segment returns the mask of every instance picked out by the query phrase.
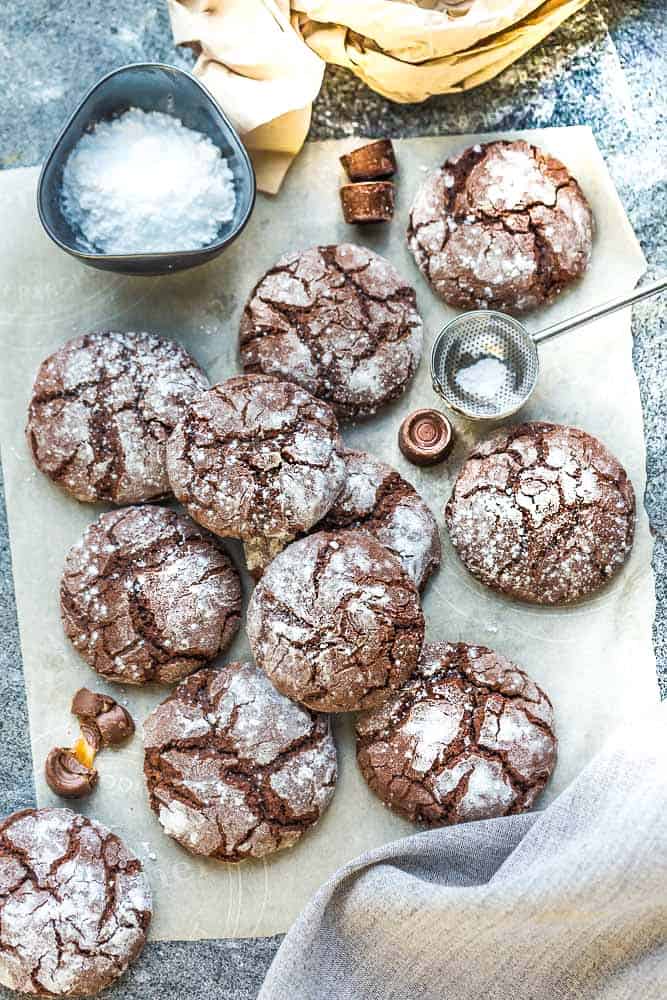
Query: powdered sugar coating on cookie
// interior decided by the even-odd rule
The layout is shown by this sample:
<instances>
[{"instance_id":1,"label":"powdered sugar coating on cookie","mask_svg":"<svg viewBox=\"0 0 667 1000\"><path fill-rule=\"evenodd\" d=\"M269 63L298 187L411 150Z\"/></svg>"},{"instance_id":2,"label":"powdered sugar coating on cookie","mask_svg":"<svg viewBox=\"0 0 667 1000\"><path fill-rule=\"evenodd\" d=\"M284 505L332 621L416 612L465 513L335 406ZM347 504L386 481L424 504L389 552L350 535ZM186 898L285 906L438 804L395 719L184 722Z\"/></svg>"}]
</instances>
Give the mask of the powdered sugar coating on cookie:
<instances>
[{"instance_id":1,"label":"powdered sugar coating on cookie","mask_svg":"<svg viewBox=\"0 0 667 1000\"><path fill-rule=\"evenodd\" d=\"M150 890L139 861L127 849L119 838L99 823L63 808L26 809L7 818L0 825L0 983L11 990L41 996L79 996L96 994L116 980L143 949L152 909Z\"/></svg>"},{"instance_id":2,"label":"powdered sugar coating on cookie","mask_svg":"<svg viewBox=\"0 0 667 1000\"><path fill-rule=\"evenodd\" d=\"M522 600L543 604L564 604L591 594L605 584L623 565L631 550L634 535L635 513L634 490L623 468L599 440L578 429L535 421L500 431L476 446L460 471L444 515L453 546L468 569L481 583Z\"/></svg>"},{"instance_id":3,"label":"powdered sugar coating on cookie","mask_svg":"<svg viewBox=\"0 0 667 1000\"><path fill-rule=\"evenodd\" d=\"M356 726L358 763L367 783L386 805L415 822L437 825L502 816L530 809L555 767L557 746L552 707L548 697L526 674L504 657L482 646L438 643L424 645L418 668L403 688L377 709L359 715Z\"/></svg>"},{"instance_id":4,"label":"powdered sugar coating on cookie","mask_svg":"<svg viewBox=\"0 0 667 1000\"><path fill-rule=\"evenodd\" d=\"M61 583L61 612L65 631L79 653L100 674L118 683L143 684L151 681L174 683L228 648L239 626L242 596L239 575L220 543L188 518L168 508L147 506L125 508L101 515L68 554Z\"/></svg>"},{"instance_id":5,"label":"powdered sugar coating on cookie","mask_svg":"<svg viewBox=\"0 0 667 1000\"><path fill-rule=\"evenodd\" d=\"M367 533L359 531L319 532L292 544L271 563L251 597L247 618L248 638L256 660L281 692L316 710L333 712L354 710L379 704L407 679L417 662L424 634L424 620L416 587L395 555Z\"/></svg>"},{"instance_id":6,"label":"powdered sugar coating on cookie","mask_svg":"<svg viewBox=\"0 0 667 1000\"><path fill-rule=\"evenodd\" d=\"M463 309L488 308L520 312L550 301L586 271L592 250L593 216L581 188L560 161L523 141L496 141L468 148L452 158L425 179L413 203L408 230L408 244L423 275L441 297L450 304Z\"/></svg>"},{"instance_id":7,"label":"powdered sugar coating on cookie","mask_svg":"<svg viewBox=\"0 0 667 1000\"><path fill-rule=\"evenodd\" d=\"M396 470L368 453L349 449L345 451L346 477L343 489L321 524L321 529L334 530L343 528L367 531L396 555L411 578L421 591L429 577L440 566L441 550L439 531L433 514L414 488Z\"/></svg>"},{"instance_id":8,"label":"powdered sugar coating on cookie","mask_svg":"<svg viewBox=\"0 0 667 1000\"><path fill-rule=\"evenodd\" d=\"M245 371L275 375L296 382L315 396L328 402L342 420L370 415L403 392L416 370L421 357L423 337L421 319L417 311L415 292L389 261L367 248L345 243L314 248L284 256L260 281L251 294L243 314L240 329L240 352Z\"/></svg>"},{"instance_id":9,"label":"powdered sugar coating on cookie","mask_svg":"<svg viewBox=\"0 0 667 1000\"><path fill-rule=\"evenodd\" d=\"M72 339L42 363L36 377L29 409L26 434L36 465L52 480L80 501L93 502L103 500L122 505L166 496L170 491L165 466L165 442L188 404L209 386L207 377L179 344L145 333L98 332Z\"/></svg>"},{"instance_id":10,"label":"powdered sugar coating on cookie","mask_svg":"<svg viewBox=\"0 0 667 1000\"><path fill-rule=\"evenodd\" d=\"M342 486L345 470L337 421L330 408L296 385L261 375L231 377L200 397L187 412L170 439L167 450L167 467L174 492L195 520L219 535L241 538L246 544L246 553L251 555L253 543L262 546L268 540L276 543L276 552L297 534L306 531L328 511Z\"/></svg>"},{"instance_id":11,"label":"powdered sugar coating on cookie","mask_svg":"<svg viewBox=\"0 0 667 1000\"><path fill-rule=\"evenodd\" d=\"M277 692L264 673L249 661L197 672L181 683L170 697L149 714L144 725L145 774L152 807L166 833L192 853L230 862L256 858L293 845L321 816L333 796L337 773L335 746L327 718L310 712Z\"/></svg>"}]
</instances>

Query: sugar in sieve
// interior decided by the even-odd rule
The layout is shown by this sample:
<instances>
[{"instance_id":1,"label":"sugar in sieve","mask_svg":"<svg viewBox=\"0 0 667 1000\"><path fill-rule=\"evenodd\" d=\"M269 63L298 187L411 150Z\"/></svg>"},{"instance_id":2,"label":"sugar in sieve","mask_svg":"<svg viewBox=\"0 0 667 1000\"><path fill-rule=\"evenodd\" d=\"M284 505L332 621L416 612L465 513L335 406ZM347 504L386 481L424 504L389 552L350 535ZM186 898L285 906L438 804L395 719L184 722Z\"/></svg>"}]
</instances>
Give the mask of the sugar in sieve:
<instances>
[{"instance_id":1,"label":"sugar in sieve","mask_svg":"<svg viewBox=\"0 0 667 1000\"><path fill-rule=\"evenodd\" d=\"M663 278L643 286L629 295L616 298L531 334L518 319L497 311L480 310L463 313L449 322L436 338L431 355L431 374L434 389L451 409L470 419L481 421L502 419L516 412L528 401L536 385L539 373L538 344L657 294L667 288L667 279Z\"/></svg>"}]
</instances>

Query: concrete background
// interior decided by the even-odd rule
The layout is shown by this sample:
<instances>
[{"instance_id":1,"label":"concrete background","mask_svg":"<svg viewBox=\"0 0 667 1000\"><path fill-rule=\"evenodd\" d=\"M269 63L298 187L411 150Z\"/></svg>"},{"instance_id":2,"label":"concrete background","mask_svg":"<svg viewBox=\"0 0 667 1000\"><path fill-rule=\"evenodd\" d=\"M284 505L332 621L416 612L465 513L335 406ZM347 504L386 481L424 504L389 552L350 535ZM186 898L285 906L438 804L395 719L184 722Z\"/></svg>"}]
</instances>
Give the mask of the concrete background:
<instances>
[{"instance_id":1,"label":"concrete background","mask_svg":"<svg viewBox=\"0 0 667 1000\"><path fill-rule=\"evenodd\" d=\"M649 263L649 277L664 275L667 259L667 56L667 23L664 0L596 0L495 81L465 95L434 98L422 105L392 106L343 70L329 69L313 114L311 138L372 135L407 136L579 124L591 125ZM155 0L77 0L3 0L0 33L0 169L39 164L78 98L104 73L126 62L155 59L188 67L193 57L172 44L165 4ZM208 998L213 991L220 1000L254 999L280 939L150 943L138 965L106 997L150 1000L176 993L185 1000ZM661 691L667 696L667 322L667 297L636 307L633 322L635 367L641 390L646 435L648 482L645 501L656 538L654 562L658 599L654 638ZM0 503L0 701L4 707L0 721L0 816L35 802L4 503Z\"/></svg>"}]
</instances>

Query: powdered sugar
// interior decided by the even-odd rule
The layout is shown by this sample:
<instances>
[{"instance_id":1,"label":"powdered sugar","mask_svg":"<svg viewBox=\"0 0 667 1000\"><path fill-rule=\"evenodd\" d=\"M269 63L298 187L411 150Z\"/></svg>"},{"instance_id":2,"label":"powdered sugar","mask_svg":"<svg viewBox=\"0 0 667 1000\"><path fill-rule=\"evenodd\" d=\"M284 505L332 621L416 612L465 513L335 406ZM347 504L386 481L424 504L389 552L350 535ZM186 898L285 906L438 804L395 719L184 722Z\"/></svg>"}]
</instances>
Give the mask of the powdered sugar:
<instances>
[{"instance_id":1,"label":"powdered sugar","mask_svg":"<svg viewBox=\"0 0 667 1000\"><path fill-rule=\"evenodd\" d=\"M403 733L414 740L414 755L411 763L414 771L421 773L428 772L458 733L463 717L463 709L456 714L452 713L449 705L435 702L422 702L415 705L402 727Z\"/></svg>"},{"instance_id":2,"label":"powdered sugar","mask_svg":"<svg viewBox=\"0 0 667 1000\"><path fill-rule=\"evenodd\" d=\"M63 172L62 198L65 217L81 232L85 249L102 251L109 254L155 253L198 249L214 242L222 224L233 218L236 201L233 175L219 148L206 135L185 127L180 120L164 113L131 108L110 121L101 121L82 136L67 159Z\"/></svg>"},{"instance_id":3,"label":"powdered sugar","mask_svg":"<svg viewBox=\"0 0 667 1000\"><path fill-rule=\"evenodd\" d=\"M217 703L214 716L216 725L223 728L229 727L229 734L236 751L242 759L248 759L263 765L269 764L292 744L305 737L312 730L312 718L309 712L284 698L270 683L265 674L252 664L246 664L243 670L236 671L226 685L222 696Z\"/></svg>"},{"instance_id":4,"label":"powdered sugar","mask_svg":"<svg viewBox=\"0 0 667 1000\"><path fill-rule=\"evenodd\" d=\"M331 789L336 777L337 764L333 742L324 746L324 752L314 749L300 754L295 762L289 761L280 769L272 773L270 780L271 787L284 802L295 817L310 814L314 808L320 811L327 805L331 795Z\"/></svg>"},{"instance_id":5,"label":"powdered sugar","mask_svg":"<svg viewBox=\"0 0 667 1000\"><path fill-rule=\"evenodd\" d=\"M466 787L458 807L460 818L464 821L491 818L505 814L512 806L517 796L500 763L473 753L465 756L450 769L441 773L434 783L434 791L441 800L458 788L462 782L466 781Z\"/></svg>"},{"instance_id":6,"label":"powdered sugar","mask_svg":"<svg viewBox=\"0 0 667 1000\"><path fill-rule=\"evenodd\" d=\"M490 356L480 358L471 364L458 369L455 375L455 381L461 390L481 398L491 400L495 399L505 386L508 380L509 372L508 366L498 359Z\"/></svg>"}]
</instances>

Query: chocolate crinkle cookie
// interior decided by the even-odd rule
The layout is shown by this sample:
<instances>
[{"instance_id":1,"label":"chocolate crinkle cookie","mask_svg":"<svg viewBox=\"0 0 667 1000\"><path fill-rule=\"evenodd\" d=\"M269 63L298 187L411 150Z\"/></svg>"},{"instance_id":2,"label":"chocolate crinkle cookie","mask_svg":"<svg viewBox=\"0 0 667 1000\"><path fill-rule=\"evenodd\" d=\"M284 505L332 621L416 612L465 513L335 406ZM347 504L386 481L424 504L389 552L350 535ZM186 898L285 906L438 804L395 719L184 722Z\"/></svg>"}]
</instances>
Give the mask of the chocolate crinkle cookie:
<instances>
[{"instance_id":1,"label":"chocolate crinkle cookie","mask_svg":"<svg viewBox=\"0 0 667 1000\"><path fill-rule=\"evenodd\" d=\"M327 718L304 709L277 692L263 672L250 662L235 662L218 669L201 670L184 680L169 697L150 714L144 723L145 775L152 807L166 833L192 853L232 862L261 857L294 844L320 818L334 794L337 773L336 750Z\"/></svg>"},{"instance_id":2,"label":"chocolate crinkle cookie","mask_svg":"<svg viewBox=\"0 0 667 1000\"><path fill-rule=\"evenodd\" d=\"M579 185L559 160L521 140L501 141L470 147L451 159L425 179L412 205L407 242L422 273L437 294L449 304L462 309L489 308L520 312L549 302L586 271L592 251L593 221L591 210Z\"/></svg>"},{"instance_id":3,"label":"chocolate crinkle cookie","mask_svg":"<svg viewBox=\"0 0 667 1000\"><path fill-rule=\"evenodd\" d=\"M315 710L331 712L348 711L378 705L406 680L417 663L424 635L424 620L416 587L397 557L369 534L359 531L318 532L289 546L270 565L252 595L247 616L247 635L256 660L280 691Z\"/></svg>"},{"instance_id":4,"label":"chocolate crinkle cookie","mask_svg":"<svg viewBox=\"0 0 667 1000\"><path fill-rule=\"evenodd\" d=\"M328 511L344 483L345 467L337 421L332 409L296 385L261 375L235 376L214 387L191 406L171 436L167 450L167 465L173 491L194 519L219 535L243 539L249 571L265 564L295 536L310 529Z\"/></svg>"},{"instance_id":5,"label":"chocolate crinkle cookie","mask_svg":"<svg viewBox=\"0 0 667 1000\"><path fill-rule=\"evenodd\" d=\"M144 945L152 910L150 890L141 865L117 836L95 821L61 808L23 809L0 822L0 983L17 992L45 997L58 996L74 997L95 995L115 981L139 955Z\"/></svg>"},{"instance_id":6,"label":"chocolate crinkle cookie","mask_svg":"<svg viewBox=\"0 0 667 1000\"><path fill-rule=\"evenodd\" d=\"M401 395L418 367L422 350L422 321L417 311L415 291L388 260L365 248L348 243L313 248L282 257L253 290L243 313L240 329L240 352L245 371L272 374L297 383L315 396L329 402L341 419L351 420L373 414L379 407Z\"/></svg>"},{"instance_id":7,"label":"chocolate crinkle cookie","mask_svg":"<svg viewBox=\"0 0 667 1000\"><path fill-rule=\"evenodd\" d=\"M398 557L410 577L421 591L429 577L440 566L441 550L439 531L433 514L414 488L395 469L367 453L354 450L345 450L344 455L346 466L346 479L343 489L320 525L325 530L358 529L369 532Z\"/></svg>"},{"instance_id":8,"label":"chocolate crinkle cookie","mask_svg":"<svg viewBox=\"0 0 667 1000\"><path fill-rule=\"evenodd\" d=\"M65 631L76 649L95 671L112 681L131 684L174 683L206 663L228 647L239 626L242 594L238 573L218 541L185 516L167 508L150 506L125 508L101 515L88 529L67 555L60 591L62 619Z\"/></svg>"},{"instance_id":9,"label":"chocolate crinkle cookie","mask_svg":"<svg viewBox=\"0 0 667 1000\"><path fill-rule=\"evenodd\" d=\"M460 471L444 515L452 543L467 569L483 584L519 599L546 605L563 604L592 594L620 569L632 549L635 519L635 499L632 485L621 465L600 441L579 429L539 422L522 424L497 432L474 449Z\"/></svg>"},{"instance_id":10,"label":"chocolate crinkle cookie","mask_svg":"<svg viewBox=\"0 0 667 1000\"><path fill-rule=\"evenodd\" d=\"M497 817L529 810L547 783L555 765L557 748L552 706L548 697L525 673L501 655L478 645L436 643L424 645L418 668L405 686L377 709L360 714L356 722L358 764L369 786L387 806L414 822L438 825Z\"/></svg>"},{"instance_id":11,"label":"chocolate crinkle cookie","mask_svg":"<svg viewBox=\"0 0 667 1000\"><path fill-rule=\"evenodd\" d=\"M37 467L54 482L80 501L128 504L160 498L170 492L165 465L165 442L188 404L210 385L206 376L193 359L176 343L145 333L98 332L72 339L42 363L35 380L25 433Z\"/></svg>"}]
</instances>

